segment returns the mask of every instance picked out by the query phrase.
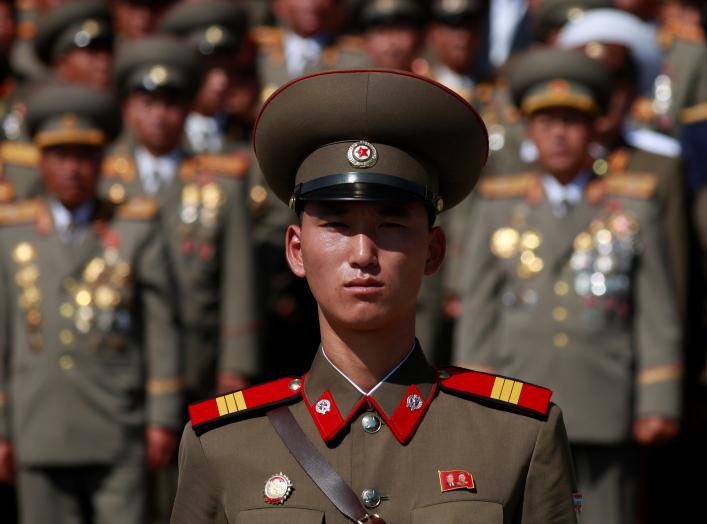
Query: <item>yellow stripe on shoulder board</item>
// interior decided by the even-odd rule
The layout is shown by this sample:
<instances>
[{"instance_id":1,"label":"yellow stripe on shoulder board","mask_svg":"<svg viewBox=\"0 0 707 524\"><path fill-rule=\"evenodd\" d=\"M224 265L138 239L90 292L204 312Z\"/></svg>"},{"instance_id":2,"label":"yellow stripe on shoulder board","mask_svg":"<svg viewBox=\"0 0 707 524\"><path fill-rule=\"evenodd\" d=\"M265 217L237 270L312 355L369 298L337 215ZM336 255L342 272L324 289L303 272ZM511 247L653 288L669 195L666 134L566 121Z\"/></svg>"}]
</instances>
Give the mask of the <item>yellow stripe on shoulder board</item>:
<instances>
[{"instance_id":1,"label":"yellow stripe on shoulder board","mask_svg":"<svg viewBox=\"0 0 707 524\"><path fill-rule=\"evenodd\" d=\"M232 393L215 398L219 414L221 416L241 411L247 408L247 406L242 391L237 391L239 392Z\"/></svg>"},{"instance_id":2,"label":"yellow stripe on shoulder board","mask_svg":"<svg viewBox=\"0 0 707 524\"><path fill-rule=\"evenodd\" d=\"M8 141L0 144L0 156L3 163L21 166L27 166L32 167L36 166L39 160L39 151L33 144L21 142Z\"/></svg>"},{"instance_id":3,"label":"yellow stripe on shoulder board","mask_svg":"<svg viewBox=\"0 0 707 524\"><path fill-rule=\"evenodd\" d=\"M656 176L650 173L627 172L625 173L610 175L604 178L608 193L618 196L637 199L648 199L652 197L656 191L658 180Z\"/></svg>"},{"instance_id":4,"label":"yellow stripe on shoulder board","mask_svg":"<svg viewBox=\"0 0 707 524\"><path fill-rule=\"evenodd\" d=\"M515 198L525 196L534 185L537 179L535 175L530 173L525 174L484 177L479 183L479 190L482 196L489 199L510 198Z\"/></svg>"},{"instance_id":5,"label":"yellow stripe on shoulder board","mask_svg":"<svg viewBox=\"0 0 707 524\"><path fill-rule=\"evenodd\" d=\"M495 380L491 394L491 398L514 404L518 404L524 384L521 382L503 378L498 376Z\"/></svg>"}]
</instances>

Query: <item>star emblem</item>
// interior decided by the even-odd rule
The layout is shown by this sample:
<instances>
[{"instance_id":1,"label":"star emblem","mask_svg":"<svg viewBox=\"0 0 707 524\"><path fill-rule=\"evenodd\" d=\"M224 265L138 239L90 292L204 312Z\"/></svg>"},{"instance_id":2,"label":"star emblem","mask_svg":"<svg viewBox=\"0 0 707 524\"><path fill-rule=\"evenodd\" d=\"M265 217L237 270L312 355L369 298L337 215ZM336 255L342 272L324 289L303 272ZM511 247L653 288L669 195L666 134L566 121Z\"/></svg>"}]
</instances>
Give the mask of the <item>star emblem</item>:
<instances>
[{"instance_id":1,"label":"star emblem","mask_svg":"<svg viewBox=\"0 0 707 524\"><path fill-rule=\"evenodd\" d=\"M359 141L352 144L351 145L348 150L347 157L351 165L358 168L365 168L370 167L376 164L378 157L377 151L373 145L365 141Z\"/></svg>"}]
</instances>

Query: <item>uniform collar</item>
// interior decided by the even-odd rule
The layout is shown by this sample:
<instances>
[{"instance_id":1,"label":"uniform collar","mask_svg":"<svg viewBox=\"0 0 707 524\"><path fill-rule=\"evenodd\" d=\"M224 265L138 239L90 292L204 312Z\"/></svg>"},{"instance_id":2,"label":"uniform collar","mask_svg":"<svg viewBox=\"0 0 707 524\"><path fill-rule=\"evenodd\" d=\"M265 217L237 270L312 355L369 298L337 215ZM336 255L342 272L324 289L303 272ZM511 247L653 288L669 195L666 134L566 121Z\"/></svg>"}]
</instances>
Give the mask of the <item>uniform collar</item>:
<instances>
[{"instance_id":1,"label":"uniform collar","mask_svg":"<svg viewBox=\"0 0 707 524\"><path fill-rule=\"evenodd\" d=\"M433 399L436 389L436 374L427 362L418 343L398 367L369 393L365 394L329 362L321 347L317 353L311 368L304 378L303 396L313 420L323 439L328 442L337 436L350 422L357 412L368 405L377 411L400 443L405 445L412 437Z\"/></svg>"}]
</instances>

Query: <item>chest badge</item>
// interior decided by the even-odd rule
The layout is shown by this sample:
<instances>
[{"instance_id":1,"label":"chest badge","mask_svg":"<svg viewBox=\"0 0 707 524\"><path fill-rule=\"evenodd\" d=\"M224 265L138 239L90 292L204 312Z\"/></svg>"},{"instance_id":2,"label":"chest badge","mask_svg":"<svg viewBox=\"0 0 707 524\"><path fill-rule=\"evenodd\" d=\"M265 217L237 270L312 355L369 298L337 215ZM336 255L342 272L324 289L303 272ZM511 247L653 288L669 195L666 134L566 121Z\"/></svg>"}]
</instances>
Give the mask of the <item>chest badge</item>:
<instances>
[{"instance_id":1,"label":"chest badge","mask_svg":"<svg viewBox=\"0 0 707 524\"><path fill-rule=\"evenodd\" d=\"M441 492L446 492L456 490L475 490L475 484L474 479L470 472L463 470L438 470L439 479Z\"/></svg>"},{"instance_id":2,"label":"chest badge","mask_svg":"<svg viewBox=\"0 0 707 524\"><path fill-rule=\"evenodd\" d=\"M289 478L281 472L270 476L267 480L264 487L264 499L266 503L278 505L284 503L291 493L293 485Z\"/></svg>"}]
</instances>

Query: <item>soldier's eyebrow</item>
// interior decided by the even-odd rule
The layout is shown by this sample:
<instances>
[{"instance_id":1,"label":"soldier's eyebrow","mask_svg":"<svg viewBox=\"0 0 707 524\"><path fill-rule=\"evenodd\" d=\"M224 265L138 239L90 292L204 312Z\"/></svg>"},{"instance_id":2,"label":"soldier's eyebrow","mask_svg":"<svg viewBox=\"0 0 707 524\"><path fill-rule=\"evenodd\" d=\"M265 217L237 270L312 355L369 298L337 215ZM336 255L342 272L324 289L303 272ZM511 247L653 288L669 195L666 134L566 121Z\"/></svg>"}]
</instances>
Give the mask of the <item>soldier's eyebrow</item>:
<instances>
[{"instance_id":1,"label":"soldier's eyebrow","mask_svg":"<svg viewBox=\"0 0 707 524\"><path fill-rule=\"evenodd\" d=\"M383 204L377 211L378 215L383 217L404 219L409 218L412 214L411 206L408 204Z\"/></svg>"}]
</instances>

